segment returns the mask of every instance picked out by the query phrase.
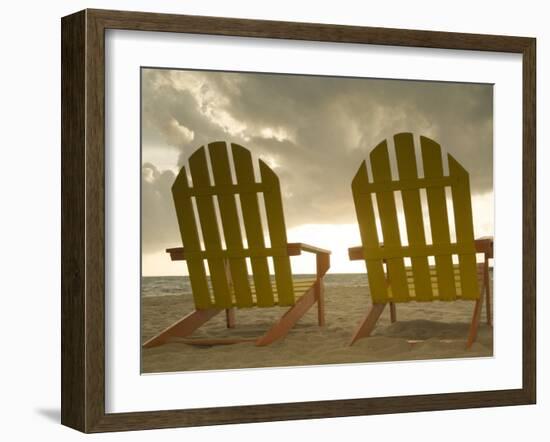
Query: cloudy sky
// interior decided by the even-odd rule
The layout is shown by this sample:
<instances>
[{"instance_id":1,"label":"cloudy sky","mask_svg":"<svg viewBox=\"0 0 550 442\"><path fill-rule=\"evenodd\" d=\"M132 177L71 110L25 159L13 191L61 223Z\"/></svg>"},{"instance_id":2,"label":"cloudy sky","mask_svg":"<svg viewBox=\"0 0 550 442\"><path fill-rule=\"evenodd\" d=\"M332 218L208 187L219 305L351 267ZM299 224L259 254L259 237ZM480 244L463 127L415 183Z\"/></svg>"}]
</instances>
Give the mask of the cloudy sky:
<instances>
[{"instance_id":1,"label":"cloudy sky","mask_svg":"<svg viewBox=\"0 0 550 442\"><path fill-rule=\"evenodd\" d=\"M182 275L185 265L171 262L163 249L181 245L170 188L179 169L197 148L212 141L223 140L239 143L251 150L255 158L261 158L272 167L280 179L289 241L312 243L333 250L331 272L364 272L364 264L347 260L347 247L360 244L351 191L351 181L361 162L379 142L399 132L411 132L432 138L441 144L443 150L452 154L470 173L476 236L493 234L493 98L491 85L265 74L142 69L142 225L143 275ZM313 260L299 257L291 262L296 273L310 273L315 269Z\"/></svg>"}]
</instances>

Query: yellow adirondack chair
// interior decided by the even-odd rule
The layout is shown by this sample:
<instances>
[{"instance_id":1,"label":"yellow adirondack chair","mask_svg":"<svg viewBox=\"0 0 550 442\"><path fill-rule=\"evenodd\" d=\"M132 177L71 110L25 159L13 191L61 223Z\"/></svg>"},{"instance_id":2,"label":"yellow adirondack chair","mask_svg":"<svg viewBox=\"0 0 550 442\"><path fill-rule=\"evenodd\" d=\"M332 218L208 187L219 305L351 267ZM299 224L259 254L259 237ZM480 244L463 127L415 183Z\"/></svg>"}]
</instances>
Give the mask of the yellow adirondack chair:
<instances>
[{"instance_id":1,"label":"yellow adirondack chair","mask_svg":"<svg viewBox=\"0 0 550 442\"><path fill-rule=\"evenodd\" d=\"M318 306L318 325L324 326L323 278L330 265L330 251L299 243L287 243L280 188L277 176L263 161L259 160L261 182L255 182L251 153L240 145L230 144L237 182L232 180L228 150L225 142L215 142L207 145L214 183L210 181L205 147L199 147L188 160L193 186L189 186L185 166L181 169L173 185L172 190L180 231L184 248L166 249L172 260L186 260L196 309L143 344L144 348L156 346L175 338L181 342L201 345L228 344L252 340L258 345L267 345L285 336L292 327L316 301ZM273 306L290 307L277 323L261 337L252 339L183 339L221 311L226 310L227 328L235 325L234 308L269 307ZM316 254L316 277L308 279L293 279L289 256L300 255L302 251ZM258 193L263 194L270 244L266 248L260 215ZM240 224L240 215L236 201L239 197L248 248L244 247ZM215 210L215 199L219 204L222 231L226 243L223 247ZM269 275L268 257L273 259L274 282ZM253 285L249 279L246 260L250 258ZM211 290L205 270L205 260L210 272ZM201 228L204 248L199 238L198 224ZM196 204L198 219L194 215L193 200Z\"/></svg>"},{"instance_id":2,"label":"yellow adirondack chair","mask_svg":"<svg viewBox=\"0 0 550 442\"><path fill-rule=\"evenodd\" d=\"M449 176L444 176L440 145L425 136L420 138L424 177L418 178L413 135L409 133L401 133L394 136L395 150L399 180L392 180L387 142L383 140L370 154L372 177L370 181L365 161L361 165L352 182L352 191L363 246L348 249L350 260L365 259L373 305L354 333L350 345L362 337L369 336L386 305L390 303L390 316L393 323L396 319L395 303L414 301L443 301L466 300L475 301L474 311L467 341L467 348L475 341L482 305L483 291L486 295L487 323L492 324L490 302L488 261L492 256L492 238L474 239L469 179L468 172L448 153ZM394 194L401 191L408 244L402 246ZM427 199L432 239L432 244L427 244L424 229L420 189L425 189ZM456 242L451 242L445 192L445 187L450 187L452 196ZM378 238L375 213L372 198L376 198L383 239ZM476 253L484 254L484 261L478 264L476 260ZM428 257L433 257L434 265L430 265ZM453 255L458 257L458 263L453 263ZM410 259L410 266L406 265L404 258Z\"/></svg>"}]
</instances>

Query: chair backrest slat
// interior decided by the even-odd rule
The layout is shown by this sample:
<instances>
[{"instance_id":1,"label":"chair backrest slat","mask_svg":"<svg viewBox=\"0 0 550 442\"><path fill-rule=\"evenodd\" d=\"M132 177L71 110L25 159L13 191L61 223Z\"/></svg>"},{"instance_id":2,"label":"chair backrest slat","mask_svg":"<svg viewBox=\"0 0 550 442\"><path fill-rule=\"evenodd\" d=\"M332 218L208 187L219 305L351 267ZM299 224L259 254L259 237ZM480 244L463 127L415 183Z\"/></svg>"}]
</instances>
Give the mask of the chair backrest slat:
<instances>
[{"instance_id":1,"label":"chair backrest slat","mask_svg":"<svg viewBox=\"0 0 550 442\"><path fill-rule=\"evenodd\" d=\"M450 239L449 222L446 203L445 187L432 187L426 189L432 241L433 245L444 246L450 244ZM446 255L435 255L435 261L440 299L451 300L456 299L456 289L454 279L454 273L451 253ZM439 178L444 176L443 169L441 149L437 143L430 139L425 137L421 137L421 151L423 162L424 172L425 178Z\"/></svg>"},{"instance_id":2,"label":"chair backrest slat","mask_svg":"<svg viewBox=\"0 0 550 442\"><path fill-rule=\"evenodd\" d=\"M265 249L265 244L260 215L258 199L257 193L247 193L239 194L241 205L244 225L246 233L248 246L250 248ZM275 305L275 300L271 284L267 259L266 257L258 256L250 258L257 301L257 306L266 307ZM238 185L251 185L255 183L254 171L251 154L248 150L241 146L233 143L231 146L235 168L236 177Z\"/></svg>"},{"instance_id":3,"label":"chair backrest slat","mask_svg":"<svg viewBox=\"0 0 550 442\"><path fill-rule=\"evenodd\" d=\"M195 217L191 198L188 193L189 189L186 168L182 167L172 187L172 191L175 207L179 228L186 251L192 254L201 252L201 246L198 234L197 221ZM187 260L190 282L194 297L195 303L197 309L206 309L212 307L203 259L201 257L191 255Z\"/></svg>"},{"instance_id":4,"label":"chair backrest slat","mask_svg":"<svg viewBox=\"0 0 550 442\"><path fill-rule=\"evenodd\" d=\"M238 254L243 248L243 244L240 225L234 193L219 192L217 196L227 252ZM245 257L230 257L225 261L229 267L229 272L230 286L233 290L237 305L244 307L253 305L252 295L249 283ZM222 189L229 188L233 185L231 175L226 144L225 142L216 142L209 144L208 149L212 167L212 172L216 189Z\"/></svg>"},{"instance_id":5,"label":"chair backrest slat","mask_svg":"<svg viewBox=\"0 0 550 442\"><path fill-rule=\"evenodd\" d=\"M379 212L382 230L384 246L389 247L401 247L401 243L394 193L391 191L383 191L381 192L376 192L376 199ZM410 300L404 262L403 258L387 258L388 276L391 282L392 300L401 302ZM373 172L373 182L384 182L392 180L387 143L384 141L371 151L370 155L372 174Z\"/></svg>"},{"instance_id":6,"label":"chair backrest slat","mask_svg":"<svg viewBox=\"0 0 550 442\"><path fill-rule=\"evenodd\" d=\"M421 249L426 246L425 232L423 226L423 218L420 194L418 189L402 190L403 211L404 210L409 248L413 250L417 249ZM400 180L416 179L418 176L413 136L409 133L403 133L395 136L394 140L398 171ZM415 256L411 258L411 265L413 270L414 292L417 300L431 300L433 296L428 260L427 256Z\"/></svg>"},{"instance_id":7,"label":"chair backrest slat","mask_svg":"<svg viewBox=\"0 0 550 442\"><path fill-rule=\"evenodd\" d=\"M259 160L262 183L266 184L270 190L264 193L264 197L267 221L271 245L272 248L279 248L286 247L287 241L285 224L284 220L280 187L278 178L272 170L261 160ZM273 261L275 273L275 279L277 287L279 305L290 305L294 304L294 297L292 275L288 256L279 256L273 256Z\"/></svg>"},{"instance_id":8,"label":"chair backrest slat","mask_svg":"<svg viewBox=\"0 0 550 442\"><path fill-rule=\"evenodd\" d=\"M380 248L371 194L365 191L369 182L368 171L364 160L352 181L352 191L357 215L360 234L364 250L365 257L369 256L365 249L369 248L375 250L379 250ZM381 259L365 259L370 290L374 302L381 303L387 299L387 285L385 279L385 274L383 264Z\"/></svg>"},{"instance_id":9,"label":"chair backrest slat","mask_svg":"<svg viewBox=\"0 0 550 442\"><path fill-rule=\"evenodd\" d=\"M217 252L222 250L222 246L218 226L217 218L214 206L214 200L212 195L200 195L196 197L196 202L203 238L205 251ZM208 259L208 263L212 285L212 289L216 307L223 308L228 308L232 306L232 302L231 293L228 281L224 259L217 257ZM202 187L211 186L207 163L205 148L202 147L193 153L189 159L189 163L193 186L196 187Z\"/></svg>"},{"instance_id":10,"label":"chair backrest slat","mask_svg":"<svg viewBox=\"0 0 550 442\"><path fill-rule=\"evenodd\" d=\"M455 221L456 237L457 244L465 246L470 246L470 252L463 253L459 254L459 264L461 288L461 295L462 299L477 299L479 291L478 282L474 238L469 180L469 176L465 169L449 154L448 156L449 168L449 175L458 177L457 184L452 186L451 190L453 202L453 208Z\"/></svg>"}]
</instances>

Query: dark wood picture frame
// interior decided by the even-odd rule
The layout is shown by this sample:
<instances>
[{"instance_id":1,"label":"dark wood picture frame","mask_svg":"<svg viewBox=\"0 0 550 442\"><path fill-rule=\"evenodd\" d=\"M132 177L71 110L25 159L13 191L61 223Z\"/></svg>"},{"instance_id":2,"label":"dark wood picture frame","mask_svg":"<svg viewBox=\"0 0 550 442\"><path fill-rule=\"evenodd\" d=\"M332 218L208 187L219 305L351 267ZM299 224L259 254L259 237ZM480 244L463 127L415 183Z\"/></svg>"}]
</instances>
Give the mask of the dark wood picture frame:
<instances>
[{"instance_id":1,"label":"dark wood picture frame","mask_svg":"<svg viewBox=\"0 0 550 442\"><path fill-rule=\"evenodd\" d=\"M62 19L62 272L62 335L62 394L61 423L84 432L98 432L300 419L530 404L536 401L536 300L536 42L534 38L286 22L99 10L84 10ZM515 53L522 54L523 76L523 249L522 388L517 389L323 401L123 413L105 413L105 275L104 262L105 240L105 29L117 29L317 41Z\"/></svg>"}]
</instances>

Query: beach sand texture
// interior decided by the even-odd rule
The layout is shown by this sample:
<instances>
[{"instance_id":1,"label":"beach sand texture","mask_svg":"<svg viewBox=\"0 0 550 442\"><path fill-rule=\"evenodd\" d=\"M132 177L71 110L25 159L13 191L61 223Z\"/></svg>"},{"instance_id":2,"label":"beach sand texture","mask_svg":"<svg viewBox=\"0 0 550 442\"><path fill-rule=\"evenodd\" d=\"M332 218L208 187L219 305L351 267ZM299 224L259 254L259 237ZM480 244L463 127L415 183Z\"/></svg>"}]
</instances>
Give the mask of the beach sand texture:
<instances>
[{"instance_id":1,"label":"beach sand texture","mask_svg":"<svg viewBox=\"0 0 550 442\"><path fill-rule=\"evenodd\" d=\"M197 346L180 343L170 343L157 347L142 350L142 373L264 367L275 367L389 361L419 360L470 357L488 357L493 355L493 331L486 323L485 306L483 310L477 340L470 349L466 350L465 345L474 305L473 301L439 302L414 302L397 304L397 322L392 324L390 320L389 308L385 309L371 336L358 341L352 346L348 345L353 332L371 305L365 274L363 284L340 282L332 283L328 274L325 290L326 324L323 328L317 325L317 310L316 305L306 313L285 338L265 347L258 347L249 342L231 345ZM143 342L194 309L191 293L179 294L177 288L163 289L158 285L147 288L148 296L142 296L142 315L141 330ZM195 332L192 336L198 338L256 337L261 335L285 313L286 307L236 309L236 328L226 329L225 314L220 313Z\"/></svg>"}]
</instances>

